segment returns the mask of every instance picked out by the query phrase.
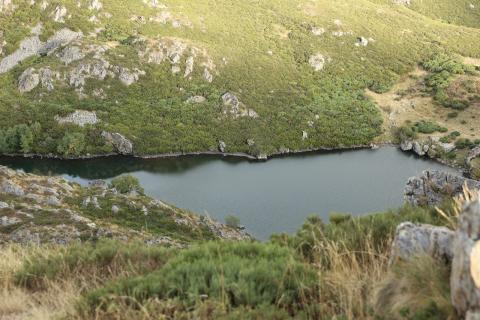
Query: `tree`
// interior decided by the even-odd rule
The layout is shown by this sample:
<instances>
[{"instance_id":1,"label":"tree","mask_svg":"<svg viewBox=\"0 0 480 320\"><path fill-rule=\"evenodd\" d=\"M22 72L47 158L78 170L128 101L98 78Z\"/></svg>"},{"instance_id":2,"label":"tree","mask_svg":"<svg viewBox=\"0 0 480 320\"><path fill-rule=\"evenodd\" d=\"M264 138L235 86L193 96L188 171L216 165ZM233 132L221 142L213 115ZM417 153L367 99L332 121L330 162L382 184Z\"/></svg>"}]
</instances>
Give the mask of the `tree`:
<instances>
[{"instance_id":1,"label":"tree","mask_svg":"<svg viewBox=\"0 0 480 320\"><path fill-rule=\"evenodd\" d=\"M65 156L80 156L85 148L85 137L83 133L77 132L71 133L66 133L57 148L57 151L61 154Z\"/></svg>"}]
</instances>

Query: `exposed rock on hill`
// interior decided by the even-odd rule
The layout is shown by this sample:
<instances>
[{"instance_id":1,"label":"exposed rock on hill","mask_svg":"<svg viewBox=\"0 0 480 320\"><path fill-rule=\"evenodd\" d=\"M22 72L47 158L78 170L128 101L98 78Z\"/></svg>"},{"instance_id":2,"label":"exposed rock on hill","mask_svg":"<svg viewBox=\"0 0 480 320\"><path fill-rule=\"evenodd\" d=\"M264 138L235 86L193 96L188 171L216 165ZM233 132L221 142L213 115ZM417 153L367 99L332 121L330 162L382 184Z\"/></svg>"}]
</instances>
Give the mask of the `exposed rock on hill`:
<instances>
[{"instance_id":1,"label":"exposed rock on hill","mask_svg":"<svg viewBox=\"0 0 480 320\"><path fill-rule=\"evenodd\" d=\"M242 231L174 207L142 195L121 195L114 189L109 188L105 182L97 181L86 188L68 182L62 178L40 176L19 172L0 166L0 243L10 242L25 243L50 243L63 244L90 239L111 238L126 241L132 239L141 240L148 244L162 244L170 246L185 246L185 239L201 236L208 229L207 237L227 239L250 239L249 235ZM145 222L141 222L136 228L133 222L139 220L144 221L148 220L149 227L157 231L148 232L144 231ZM179 225L177 232L171 232L172 225ZM122 226L130 220L128 227Z\"/></svg>"},{"instance_id":2,"label":"exposed rock on hill","mask_svg":"<svg viewBox=\"0 0 480 320\"><path fill-rule=\"evenodd\" d=\"M395 237L393 241L390 259L391 264L398 260L409 260L415 256L426 254L436 258L444 259L446 261L451 261L453 258L453 244L454 232L447 228L421 224L415 224L410 222L406 222L399 225L396 230Z\"/></svg>"},{"instance_id":3,"label":"exposed rock on hill","mask_svg":"<svg viewBox=\"0 0 480 320\"><path fill-rule=\"evenodd\" d=\"M24 39L20 44L19 48L14 52L0 61L0 74L10 70L26 59L35 55L44 55L51 54L54 50L75 40L82 38L83 34L79 32L70 31L72 30L65 28L58 31L44 43L40 40L38 36L35 36Z\"/></svg>"},{"instance_id":4,"label":"exposed rock on hill","mask_svg":"<svg viewBox=\"0 0 480 320\"><path fill-rule=\"evenodd\" d=\"M76 110L75 112L65 117L58 117L58 115L55 119L61 124L67 123L71 123L82 127L86 125L94 125L98 123L98 121L99 121L95 112L93 112L82 110Z\"/></svg>"},{"instance_id":5,"label":"exposed rock on hill","mask_svg":"<svg viewBox=\"0 0 480 320\"><path fill-rule=\"evenodd\" d=\"M253 110L248 108L239 100L237 96L230 92L228 92L222 95L223 111L224 114L230 116L234 118L242 117L246 117L257 118L258 114Z\"/></svg>"},{"instance_id":6,"label":"exposed rock on hill","mask_svg":"<svg viewBox=\"0 0 480 320\"><path fill-rule=\"evenodd\" d=\"M417 177L411 177L408 181L404 191L405 199L407 202L415 205L437 205L447 196L453 196L462 192L465 185L466 185L471 189L480 189L480 182L475 180L468 179L461 176L439 171L427 171L429 170L423 172L421 176Z\"/></svg>"},{"instance_id":7,"label":"exposed rock on hill","mask_svg":"<svg viewBox=\"0 0 480 320\"><path fill-rule=\"evenodd\" d=\"M102 135L106 141L110 143L115 149L119 154L126 155L132 155L133 153L133 143L122 135L118 133L115 133L103 132Z\"/></svg>"}]
</instances>

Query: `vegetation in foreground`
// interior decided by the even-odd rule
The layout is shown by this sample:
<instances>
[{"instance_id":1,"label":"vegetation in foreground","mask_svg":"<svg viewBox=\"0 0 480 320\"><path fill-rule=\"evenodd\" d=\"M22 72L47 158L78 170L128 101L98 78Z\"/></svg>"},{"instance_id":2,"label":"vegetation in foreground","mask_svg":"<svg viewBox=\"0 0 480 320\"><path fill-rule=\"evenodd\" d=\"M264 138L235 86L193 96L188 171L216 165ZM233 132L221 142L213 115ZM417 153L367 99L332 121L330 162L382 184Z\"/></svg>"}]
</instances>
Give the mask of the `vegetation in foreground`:
<instances>
[{"instance_id":1,"label":"vegetation in foreground","mask_svg":"<svg viewBox=\"0 0 480 320\"><path fill-rule=\"evenodd\" d=\"M341 214L332 215L330 223L326 224L316 217L309 218L295 235L277 234L265 243L239 241L194 242L186 249L146 246L138 243L121 244L113 240L103 240L82 245L30 247L7 245L1 251L0 278L3 286L0 302L0 314L6 317L14 315L29 318L54 317L74 319L285 319L457 319L449 301L448 274L449 266L432 262L430 257L422 257L390 269L388 263L390 245L396 226L403 221L421 222L445 226L449 221L430 208L405 206L400 209L356 218ZM444 204L441 211L446 215L453 215L452 205Z\"/></svg>"}]
</instances>

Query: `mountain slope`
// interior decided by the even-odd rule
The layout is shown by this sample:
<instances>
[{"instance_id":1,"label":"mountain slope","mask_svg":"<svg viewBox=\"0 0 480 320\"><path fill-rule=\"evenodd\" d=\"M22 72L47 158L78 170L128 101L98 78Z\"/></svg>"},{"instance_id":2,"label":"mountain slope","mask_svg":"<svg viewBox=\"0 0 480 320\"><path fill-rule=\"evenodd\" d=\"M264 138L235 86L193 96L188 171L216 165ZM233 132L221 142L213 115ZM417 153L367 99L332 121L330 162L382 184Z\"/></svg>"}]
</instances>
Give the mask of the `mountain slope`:
<instances>
[{"instance_id":1,"label":"mountain slope","mask_svg":"<svg viewBox=\"0 0 480 320\"><path fill-rule=\"evenodd\" d=\"M118 153L144 155L164 153L209 151L242 152L257 156L306 149L344 147L369 144L381 134L382 117L378 108L364 94L365 87L380 93L388 90L398 78L434 52L447 51L474 58L480 56L479 30L445 23L417 13L415 5L405 6L383 1L351 0L339 2L330 0L308 1L182 1L96 1L76 0L32 2L3 0L0 24L4 41L0 66L0 125L3 130L0 148L1 153L29 153L56 154L69 157L91 154ZM29 57L11 67L7 62L19 57ZM114 138L107 133L119 133Z\"/></svg>"}]
</instances>

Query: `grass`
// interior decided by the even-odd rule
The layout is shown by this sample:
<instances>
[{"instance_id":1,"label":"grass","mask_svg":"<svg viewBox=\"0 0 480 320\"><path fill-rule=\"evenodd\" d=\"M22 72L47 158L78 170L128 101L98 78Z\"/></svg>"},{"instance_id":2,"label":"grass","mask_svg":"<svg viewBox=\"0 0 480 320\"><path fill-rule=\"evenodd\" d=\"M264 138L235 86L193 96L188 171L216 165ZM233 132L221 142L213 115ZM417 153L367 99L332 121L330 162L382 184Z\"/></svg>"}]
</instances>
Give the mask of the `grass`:
<instances>
[{"instance_id":1,"label":"grass","mask_svg":"<svg viewBox=\"0 0 480 320\"><path fill-rule=\"evenodd\" d=\"M452 307L448 299L449 291L447 277L449 266L424 257L389 269L390 244L397 225L404 221L449 225L458 214L463 202L473 198L471 192L456 200L454 206L443 205L441 215L432 208L405 207L380 214L358 217L350 217L340 214L332 214L332 223L326 224L311 217L295 235L277 235L267 242L193 242L188 249L149 247L136 243L122 243L107 241L62 247L48 246L36 248L9 246L3 252L0 273L4 286L4 297L10 292L10 299L0 300L0 314L26 314L28 305L47 315L55 314L74 319L155 319L162 317L177 319L245 319L309 319L313 318L362 319L445 319L453 315ZM54 303L54 295L61 295L60 287L66 288L66 295ZM38 295L46 300L37 300Z\"/></svg>"},{"instance_id":2,"label":"grass","mask_svg":"<svg viewBox=\"0 0 480 320\"><path fill-rule=\"evenodd\" d=\"M0 24L7 40L7 53L12 52L27 34L30 26L42 21L45 27L43 39L62 26L89 33L96 27L106 27L96 38L85 39L85 44L101 44L107 41L118 41L118 45L106 53L106 58L114 64L132 68L136 64L147 73L137 83L125 88L118 80L108 78L104 81L88 80L85 88L86 98L79 99L77 93L67 85L58 83L55 90L47 93L38 88L28 94L20 94L16 88L17 78L26 67L51 67L65 73L71 67L62 66L54 56L31 58L8 73L0 76L0 127L5 129L15 125L40 123L41 131L35 137L30 151L43 154L69 154L106 153L112 151L99 136L101 130L120 132L134 142L136 155L217 150L219 140L226 141L228 152L246 152L254 155L275 153L281 149L300 150L369 144L382 133L382 119L379 109L363 94L365 87L381 93L388 90L397 79L429 56L434 48L478 58L480 47L477 40L480 30L446 23L441 13L437 21L411 10L422 11L416 5L409 9L382 1L350 0L339 3L329 0L313 2L301 0L293 5L289 0L233 2L229 0L206 1L164 1L172 15L183 21L189 20L194 27L173 28L170 24L140 23L130 19L133 14L149 18L159 13L141 2L104 0L104 10L114 15L108 20L97 14L101 22L97 26L87 20L93 14L85 7L77 8L74 0L63 0L64 4L73 16L64 24L52 22L48 14L55 8L52 3L44 13L34 6L21 5L14 13L0 17ZM168 64L152 65L137 61L139 44L131 41L132 34L148 38L169 37L183 40L205 50L218 68L211 84L202 81L202 69L196 68L191 80L172 75ZM226 91L233 91L245 105L259 113L259 119L233 119L222 117L220 97ZM56 114L64 115L76 109L95 110L102 122L94 127L59 126L53 119ZM309 56L319 52L329 58L323 71L315 73L308 64ZM65 140L65 132L85 136L86 145L79 148L74 138ZM375 39L366 47L355 47L355 41L359 35ZM199 105L184 102L193 95L203 95L208 101ZM92 91L101 86L107 98L102 100L92 96ZM312 26L324 27L327 31L323 36L315 36L311 31ZM334 31L353 32L341 37L333 36ZM255 146L248 146L247 139L255 139ZM441 5L432 6L442 8L451 1L444 0ZM467 9L459 13L474 18ZM302 131L307 131L309 139L302 139ZM332 22L337 19L342 21L341 28Z\"/></svg>"}]
</instances>

